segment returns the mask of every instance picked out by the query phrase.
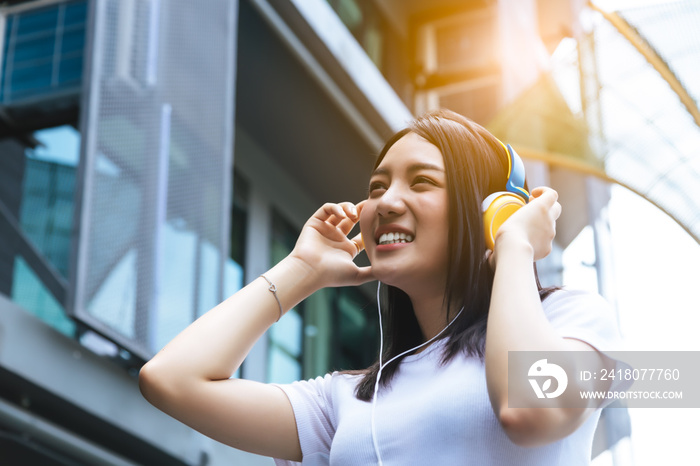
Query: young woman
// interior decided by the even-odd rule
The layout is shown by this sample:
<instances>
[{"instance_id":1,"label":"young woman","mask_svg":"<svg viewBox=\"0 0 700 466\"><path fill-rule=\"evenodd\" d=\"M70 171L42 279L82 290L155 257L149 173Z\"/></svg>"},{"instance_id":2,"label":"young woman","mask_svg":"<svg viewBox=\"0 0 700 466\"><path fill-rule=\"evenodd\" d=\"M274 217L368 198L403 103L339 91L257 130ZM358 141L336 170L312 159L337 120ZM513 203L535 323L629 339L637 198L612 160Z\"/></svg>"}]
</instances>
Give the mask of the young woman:
<instances>
[{"instance_id":1,"label":"young woman","mask_svg":"<svg viewBox=\"0 0 700 466\"><path fill-rule=\"evenodd\" d=\"M158 408L207 435L233 447L277 458L278 465L301 461L304 465L425 464L523 465L588 464L599 409L572 407L553 398L548 406L510 407L508 395L508 351L589 351L598 356L601 364L610 364L599 351L611 349L618 339L611 311L599 296L569 291L540 290L533 262L549 255L560 210L556 192L548 188L533 189L528 203L518 210L498 230L492 252L486 248L481 202L491 193L504 190L510 169L508 149L484 128L453 112L437 111L418 118L386 144L370 178L368 198L360 203L325 204L307 221L291 254L259 278L194 322L142 368L139 382L144 396ZM362 372L329 374L314 380L279 386L229 378L242 363L252 346L284 313L321 287L359 285L377 279L386 298L381 310L387 331L387 347L378 363ZM352 260L364 246L372 266L359 268ZM358 221L362 234L351 239L347 235Z\"/></svg>"}]
</instances>

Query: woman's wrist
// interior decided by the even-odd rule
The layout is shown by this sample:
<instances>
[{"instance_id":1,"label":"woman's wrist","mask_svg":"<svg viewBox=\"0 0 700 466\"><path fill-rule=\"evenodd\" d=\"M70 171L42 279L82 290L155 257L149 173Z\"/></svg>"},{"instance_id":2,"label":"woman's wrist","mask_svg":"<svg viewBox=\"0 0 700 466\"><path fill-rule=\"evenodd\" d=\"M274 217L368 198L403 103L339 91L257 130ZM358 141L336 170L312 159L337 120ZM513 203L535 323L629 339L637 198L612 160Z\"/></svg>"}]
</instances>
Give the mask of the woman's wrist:
<instances>
[{"instance_id":1,"label":"woman's wrist","mask_svg":"<svg viewBox=\"0 0 700 466\"><path fill-rule=\"evenodd\" d=\"M288 256L263 274L260 279L264 281L273 298L276 300L282 315L319 289L323 287L316 271L306 263L292 256Z\"/></svg>"},{"instance_id":2,"label":"woman's wrist","mask_svg":"<svg viewBox=\"0 0 700 466\"><path fill-rule=\"evenodd\" d=\"M508 234L502 234L497 236L494 247L493 262L495 268L501 260L511 260L519 258L530 263L534 262L534 248L522 235Z\"/></svg>"}]
</instances>

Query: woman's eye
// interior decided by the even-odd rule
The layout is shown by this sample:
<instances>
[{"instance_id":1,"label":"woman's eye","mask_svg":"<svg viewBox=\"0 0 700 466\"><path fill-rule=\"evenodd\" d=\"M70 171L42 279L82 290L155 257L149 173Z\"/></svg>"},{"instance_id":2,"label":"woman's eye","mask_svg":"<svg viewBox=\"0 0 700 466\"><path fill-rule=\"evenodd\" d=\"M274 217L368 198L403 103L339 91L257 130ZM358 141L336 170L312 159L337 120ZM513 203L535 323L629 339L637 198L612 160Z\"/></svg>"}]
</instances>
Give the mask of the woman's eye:
<instances>
[{"instance_id":1,"label":"woman's eye","mask_svg":"<svg viewBox=\"0 0 700 466\"><path fill-rule=\"evenodd\" d=\"M414 185L417 184L426 183L434 185L438 184L437 183L431 179L423 176L419 176L414 179Z\"/></svg>"},{"instance_id":2,"label":"woman's eye","mask_svg":"<svg viewBox=\"0 0 700 466\"><path fill-rule=\"evenodd\" d=\"M371 182L369 186L369 192L370 194L374 193L378 191L385 190L386 188L384 184L380 182Z\"/></svg>"}]
</instances>

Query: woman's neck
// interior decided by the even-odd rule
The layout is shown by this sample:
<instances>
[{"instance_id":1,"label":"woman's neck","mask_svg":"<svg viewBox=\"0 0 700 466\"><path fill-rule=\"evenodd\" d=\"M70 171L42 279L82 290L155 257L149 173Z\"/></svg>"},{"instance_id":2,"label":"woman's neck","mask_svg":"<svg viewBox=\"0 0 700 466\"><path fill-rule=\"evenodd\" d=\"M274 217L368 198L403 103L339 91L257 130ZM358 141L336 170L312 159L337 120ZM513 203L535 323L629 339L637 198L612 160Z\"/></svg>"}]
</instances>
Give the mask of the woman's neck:
<instances>
[{"instance_id":1,"label":"woman's neck","mask_svg":"<svg viewBox=\"0 0 700 466\"><path fill-rule=\"evenodd\" d=\"M443 292L430 296L416 297L409 294L415 315L422 332L425 341L429 340L440 332L447 324L447 306L444 299L444 293Z\"/></svg>"}]
</instances>

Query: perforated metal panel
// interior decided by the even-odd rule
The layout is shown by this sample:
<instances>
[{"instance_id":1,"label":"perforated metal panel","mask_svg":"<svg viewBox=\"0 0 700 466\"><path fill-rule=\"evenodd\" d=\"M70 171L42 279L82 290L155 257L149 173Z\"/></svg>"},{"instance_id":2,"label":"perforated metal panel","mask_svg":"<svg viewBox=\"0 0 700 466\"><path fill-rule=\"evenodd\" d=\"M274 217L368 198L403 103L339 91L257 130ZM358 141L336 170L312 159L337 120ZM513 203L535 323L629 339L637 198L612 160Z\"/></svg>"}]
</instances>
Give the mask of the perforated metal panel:
<instances>
[{"instance_id":1,"label":"perforated metal panel","mask_svg":"<svg viewBox=\"0 0 700 466\"><path fill-rule=\"evenodd\" d=\"M195 318L222 299L222 275L228 247L232 155L236 1L218 0L108 0L91 2L89 37L90 53L86 56L89 88L83 99L81 170L82 199L77 227L80 231L71 310L75 317L137 355L148 358Z\"/></svg>"}]
</instances>

